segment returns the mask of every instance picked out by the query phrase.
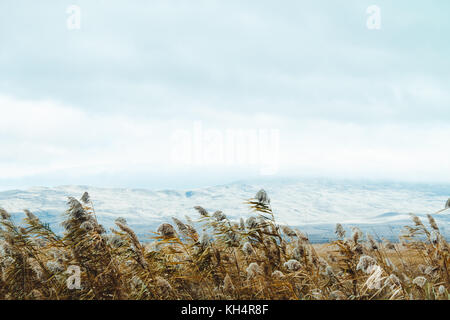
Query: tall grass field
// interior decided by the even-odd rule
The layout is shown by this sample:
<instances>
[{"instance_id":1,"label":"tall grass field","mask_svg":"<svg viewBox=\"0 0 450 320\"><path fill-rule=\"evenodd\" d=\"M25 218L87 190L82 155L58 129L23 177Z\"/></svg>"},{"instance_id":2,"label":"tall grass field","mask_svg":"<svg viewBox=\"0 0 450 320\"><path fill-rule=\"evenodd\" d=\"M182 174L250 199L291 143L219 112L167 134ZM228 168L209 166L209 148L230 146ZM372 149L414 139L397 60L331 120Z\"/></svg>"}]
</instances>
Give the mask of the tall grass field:
<instances>
[{"instance_id":1,"label":"tall grass field","mask_svg":"<svg viewBox=\"0 0 450 320\"><path fill-rule=\"evenodd\" d=\"M174 218L147 235L151 242L140 240L122 217L115 221L116 227L106 231L97 219L94 206L87 192L79 199L69 198L62 234L55 234L46 223L28 211L22 225L17 225L7 211L0 209L0 299L7 300L31 299L36 300L101 300L105 299L230 300L415 300L449 300L450 268L449 244L441 233L431 213L426 222L413 215L411 223L398 237L398 243L363 233L355 227L350 232L337 223L334 242L318 245L311 244L307 235L286 225L278 224L265 191L261 190L247 202L254 214L246 220L230 221L222 211L211 213L200 207L195 207L199 216L181 220ZM449 200L443 210L450 208Z\"/></svg>"}]
</instances>

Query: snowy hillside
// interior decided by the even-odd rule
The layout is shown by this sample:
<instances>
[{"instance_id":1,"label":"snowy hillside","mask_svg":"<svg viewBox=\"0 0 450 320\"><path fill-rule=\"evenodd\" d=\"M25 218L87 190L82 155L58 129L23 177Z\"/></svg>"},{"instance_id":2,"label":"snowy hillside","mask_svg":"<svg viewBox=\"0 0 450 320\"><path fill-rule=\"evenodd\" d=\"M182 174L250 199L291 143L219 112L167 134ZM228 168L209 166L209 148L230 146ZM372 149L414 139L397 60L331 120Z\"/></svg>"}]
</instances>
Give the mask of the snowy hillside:
<instances>
[{"instance_id":1,"label":"snowy hillside","mask_svg":"<svg viewBox=\"0 0 450 320\"><path fill-rule=\"evenodd\" d=\"M23 217L22 210L27 208L57 229L63 218L68 196L80 197L85 191L89 192L94 203L97 215L101 223L108 227L113 226L113 221L118 217L125 217L131 226L137 229L141 236L156 228L160 222L170 222L172 216L183 218L187 215L196 219L197 214L193 207L199 205L210 211L221 210L230 218L235 219L248 217L251 213L244 202L255 195L260 188L264 188L268 193L272 201L272 206L278 222L300 227L304 231L308 233L313 241L323 241L332 239L335 223L339 222L347 226L357 225L364 230L389 238L397 234L400 228L409 223L409 212L421 216L441 209L450 195L450 185L430 185L350 182L319 180L276 180L274 181L251 181L191 190L167 190L153 191L141 189L113 189L84 186L64 186L52 188L37 187L26 190L13 190L0 192L0 206L12 213L19 219ZM435 217L445 233L450 227L449 212Z\"/></svg>"}]
</instances>

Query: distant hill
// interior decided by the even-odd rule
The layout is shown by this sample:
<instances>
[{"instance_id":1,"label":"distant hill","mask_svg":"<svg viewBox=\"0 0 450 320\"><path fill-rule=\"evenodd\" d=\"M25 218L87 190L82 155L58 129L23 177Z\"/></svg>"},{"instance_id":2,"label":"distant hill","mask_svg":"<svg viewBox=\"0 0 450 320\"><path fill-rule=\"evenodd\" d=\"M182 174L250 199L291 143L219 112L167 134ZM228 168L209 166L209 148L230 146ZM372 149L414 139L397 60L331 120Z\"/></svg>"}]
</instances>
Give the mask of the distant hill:
<instances>
[{"instance_id":1,"label":"distant hill","mask_svg":"<svg viewBox=\"0 0 450 320\"><path fill-rule=\"evenodd\" d=\"M441 209L450 195L450 186L442 185L435 185L336 181L315 179L308 180L288 180L246 181L205 188L188 190L163 190L155 191L142 189L101 188L86 186L35 187L27 190L11 190L0 192L0 206L16 216L20 220L23 216L22 209L29 209L58 231L66 208L67 197L72 196L78 198L87 190L91 196L98 218L105 227L111 227L116 217L124 217L132 227L138 230L141 237L158 226L162 222L171 222L171 216L182 218L187 215L195 219L198 214L192 207L199 205L210 211L222 210L230 219L247 218L251 213L244 202L255 195L259 189L264 188L269 194L274 212L279 223L296 226L307 232L314 241L326 241L334 238L334 227L337 222L342 223L344 227L358 226L381 237L391 238L397 235L400 228L410 223L409 213L414 213L421 217ZM444 213L435 217L444 234L450 229L450 213Z\"/></svg>"}]
</instances>

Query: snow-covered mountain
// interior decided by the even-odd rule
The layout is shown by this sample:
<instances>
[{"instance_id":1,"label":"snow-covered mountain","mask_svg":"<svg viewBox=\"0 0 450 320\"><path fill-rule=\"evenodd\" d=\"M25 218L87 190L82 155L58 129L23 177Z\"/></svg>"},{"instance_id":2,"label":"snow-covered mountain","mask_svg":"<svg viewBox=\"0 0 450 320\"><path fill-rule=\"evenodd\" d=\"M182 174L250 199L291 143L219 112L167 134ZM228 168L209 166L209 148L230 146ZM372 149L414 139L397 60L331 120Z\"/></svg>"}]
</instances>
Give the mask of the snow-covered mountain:
<instances>
[{"instance_id":1,"label":"snow-covered mountain","mask_svg":"<svg viewBox=\"0 0 450 320\"><path fill-rule=\"evenodd\" d=\"M409 212L421 216L441 210L450 195L450 185L437 185L361 182L318 180L274 180L237 182L230 184L191 190L165 190L155 191L139 189L100 188L85 186L37 187L26 190L13 190L0 192L0 206L14 214L17 219L23 217L22 209L28 209L58 230L66 206L68 196L80 197L87 190L94 203L97 216L102 224L108 227L113 226L113 221L118 217L125 217L130 225L137 230L141 237L145 237L162 222L170 222L172 216L183 218L187 215L193 218L199 216L193 207L199 205L210 211L222 210L230 219L245 218L252 214L244 201L254 196L259 189L264 188L268 193L278 222L298 227L309 234L312 240L323 241L334 238L334 228L337 221L345 226L358 226L365 230L384 237L393 238L404 225L410 224ZM450 213L443 213L435 218L445 234L449 228Z\"/></svg>"}]
</instances>

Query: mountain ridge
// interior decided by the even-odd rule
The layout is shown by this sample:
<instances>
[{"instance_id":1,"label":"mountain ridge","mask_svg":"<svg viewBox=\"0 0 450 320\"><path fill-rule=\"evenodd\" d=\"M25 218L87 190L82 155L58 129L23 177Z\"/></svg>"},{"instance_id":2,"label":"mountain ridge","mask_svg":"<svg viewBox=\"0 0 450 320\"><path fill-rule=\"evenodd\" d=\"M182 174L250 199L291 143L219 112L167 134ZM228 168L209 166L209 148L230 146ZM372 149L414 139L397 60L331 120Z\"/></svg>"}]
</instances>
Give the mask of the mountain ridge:
<instances>
[{"instance_id":1,"label":"mountain ridge","mask_svg":"<svg viewBox=\"0 0 450 320\"><path fill-rule=\"evenodd\" d=\"M409 213L414 213L421 217L428 213L433 213L442 208L449 196L444 196L446 187L442 185L431 185L387 183L342 182L329 180L273 180L271 181L242 181L202 188L152 190L141 188L106 188L83 185L67 185L55 187L33 187L25 190L15 189L0 192L0 206L20 219L23 215L23 209L28 209L54 228L60 230L60 222L64 219L63 214L66 209L67 196L78 198L87 190L93 201L98 219L107 227L113 227L115 218L122 217L127 219L130 225L140 230L144 233L154 229L162 222L171 222L171 217L183 218L187 215L194 218L198 215L193 206L201 206L210 211L222 210L231 220L249 217L252 213L244 202L253 197L259 189L264 188L272 200L272 207L277 221L282 224L286 224L306 230L312 237L325 238L332 238L335 224L340 223L346 226L356 225L367 229L374 228L382 237L409 223ZM446 214L435 216L444 233L449 220Z\"/></svg>"}]
</instances>

